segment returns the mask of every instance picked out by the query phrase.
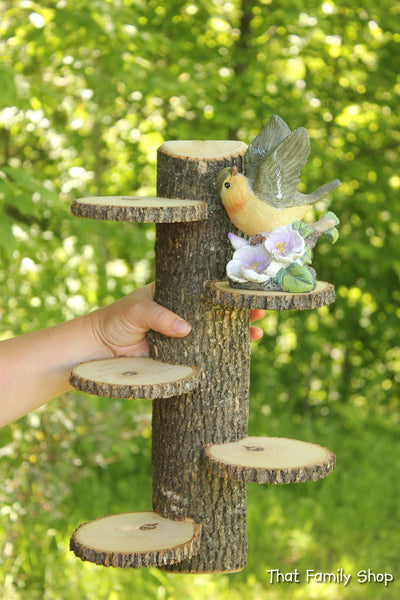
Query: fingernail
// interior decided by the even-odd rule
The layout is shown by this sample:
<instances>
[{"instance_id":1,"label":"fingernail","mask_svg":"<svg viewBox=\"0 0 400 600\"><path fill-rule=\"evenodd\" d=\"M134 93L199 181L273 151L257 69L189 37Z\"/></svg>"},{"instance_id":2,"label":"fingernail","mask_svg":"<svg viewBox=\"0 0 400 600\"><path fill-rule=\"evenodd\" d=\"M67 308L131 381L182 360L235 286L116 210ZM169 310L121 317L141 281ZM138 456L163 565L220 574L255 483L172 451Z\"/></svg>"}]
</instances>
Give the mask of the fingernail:
<instances>
[{"instance_id":1,"label":"fingernail","mask_svg":"<svg viewBox=\"0 0 400 600\"><path fill-rule=\"evenodd\" d=\"M173 326L173 330L176 334L181 335L187 335L191 330L191 325L185 321L178 319L180 320L176 320Z\"/></svg>"}]
</instances>

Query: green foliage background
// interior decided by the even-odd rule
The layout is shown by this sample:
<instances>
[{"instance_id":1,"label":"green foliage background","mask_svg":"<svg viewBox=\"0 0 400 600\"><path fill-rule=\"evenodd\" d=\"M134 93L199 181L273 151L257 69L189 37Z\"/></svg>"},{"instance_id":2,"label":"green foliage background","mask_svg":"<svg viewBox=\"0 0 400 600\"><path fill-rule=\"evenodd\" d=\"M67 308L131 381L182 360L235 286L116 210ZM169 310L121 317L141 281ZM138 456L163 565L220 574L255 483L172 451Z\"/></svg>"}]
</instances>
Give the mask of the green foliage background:
<instances>
[{"instance_id":1,"label":"green foliage background","mask_svg":"<svg viewBox=\"0 0 400 600\"><path fill-rule=\"evenodd\" d=\"M250 434L289 436L320 443L337 452L337 469L327 480L296 486L249 486L248 518L249 548L248 568L236 575L169 575L155 569L126 572L81 563L67 551L69 535L80 522L115 512L150 509L151 503L151 405L147 402L125 403L71 393L0 431L0 597L4 600L124 600L128 598L253 599L399 598L399 384L400 374L399 317L399 188L400 3L387 0L300 2L296 0L57 0L0 1L0 339L59 322L108 303L153 278L154 227L84 221L69 215L70 199L86 195L154 194L156 149L166 139L242 139L249 142L274 112L281 115L293 129L303 125L311 133L312 155L302 175L302 189L309 191L336 176L344 182L332 196L330 208L341 218L340 241L332 248L321 240L313 259L319 278L336 284L337 298L335 305L303 314L268 314L262 322L265 338L253 347ZM340 567L353 574L351 585L304 584L306 568L334 572ZM390 586L357 583L357 571L370 568L373 572L390 572L398 579ZM267 569L300 570L301 583L270 585Z\"/></svg>"}]
</instances>

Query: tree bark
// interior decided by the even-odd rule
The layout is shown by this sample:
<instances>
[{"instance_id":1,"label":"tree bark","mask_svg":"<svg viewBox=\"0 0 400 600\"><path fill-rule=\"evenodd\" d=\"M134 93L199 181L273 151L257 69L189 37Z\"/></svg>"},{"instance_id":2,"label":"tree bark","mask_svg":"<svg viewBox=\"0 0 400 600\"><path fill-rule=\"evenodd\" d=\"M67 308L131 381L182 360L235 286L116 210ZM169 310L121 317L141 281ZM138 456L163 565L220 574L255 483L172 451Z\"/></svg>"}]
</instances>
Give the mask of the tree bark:
<instances>
[{"instance_id":1,"label":"tree bark","mask_svg":"<svg viewBox=\"0 0 400 600\"><path fill-rule=\"evenodd\" d=\"M241 172L246 145L237 142L237 149L213 154L191 152L189 142L186 150L171 143L164 144L158 151L157 193L159 197L196 199L208 203L208 219L200 222L163 224L157 225L156 244L156 285L155 300L188 320L192 325L192 333L186 338L172 339L151 331L150 338L153 357L167 362L197 366L201 369L200 385L192 392L170 398L167 402L161 399L153 401L153 506L156 513L171 519L191 518L202 525L200 548L195 556L165 568L170 571L187 572L219 572L240 570L245 566L247 550L246 521L247 486L245 482L232 481L210 474L203 463L205 445L237 441L247 435L249 387L250 338L249 329L249 310L238 308L221 308L210 303L204 294L208 281L223 278L231 253L227 235L229 231L235 231L226 214L215 188L216 177L223 167L236 165Z\"/></svg>"}]
</instances>

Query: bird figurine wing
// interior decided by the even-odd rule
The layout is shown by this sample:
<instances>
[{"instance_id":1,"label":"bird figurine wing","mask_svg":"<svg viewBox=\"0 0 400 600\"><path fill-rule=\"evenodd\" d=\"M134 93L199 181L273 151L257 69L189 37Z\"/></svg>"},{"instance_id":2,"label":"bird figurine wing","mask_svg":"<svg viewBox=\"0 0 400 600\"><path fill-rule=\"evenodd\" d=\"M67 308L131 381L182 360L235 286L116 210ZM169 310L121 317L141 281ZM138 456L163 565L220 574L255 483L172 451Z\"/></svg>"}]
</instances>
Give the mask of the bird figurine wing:
<instances>
[{"instance_id":1,"label":"bird figurine wing","mask_svg":"<svg viewBox=\"0 0 400 600\"><path fill-rule=\"evenodd\" d=\"M258 166L253 185L253 192L264 202L278 208L285 208L306 203L303 197L296 194L298 185L300 181L300 171L305 164L311 149L309 136L305 128L300 127L288 135L263 157Z\"/></svg>"},{"instance_id":2,"label":"bird figurine wing","mask_svg":"<svg viewBox=\"0 0 400 600\"><path fill-rule=\"evenodd\" d=\"M275 150L284 139L291 134L291 130L282 118L273 114L267 124L248 147L245 156L245 174L252 184L255 180L259 165L264 157L271 152Z\"/></svg>"}]
</instances>

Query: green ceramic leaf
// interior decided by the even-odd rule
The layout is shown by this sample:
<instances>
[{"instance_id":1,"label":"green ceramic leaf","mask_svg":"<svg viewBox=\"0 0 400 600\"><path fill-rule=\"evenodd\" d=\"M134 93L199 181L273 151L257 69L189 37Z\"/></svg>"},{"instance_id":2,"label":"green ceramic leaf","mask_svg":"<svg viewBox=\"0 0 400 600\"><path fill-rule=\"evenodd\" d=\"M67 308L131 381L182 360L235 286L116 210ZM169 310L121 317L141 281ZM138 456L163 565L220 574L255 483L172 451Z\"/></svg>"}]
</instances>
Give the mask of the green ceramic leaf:
<instances>
[{"instance_id":1,"label":"green ceramic leaf","mask_svg":"<svg viewBox=\"0 0 400 600\"><path fill-rule=\"evenodd\" d=\"M326 219L333 220L335 226L339 224L340 222L339 218L337 216L334 212L330 211L329 211L325 213L324 214L322 218Z\"/></svg>"},{"instance_id":2,"label":"green ceramic leaf","mask_svg":"<svg viewBox=\"0 0 400 600\"><path fill-rule=\"evenodd\" d=\"M292 229L299 232L300 235L304 238L306 238L314 232L314 228L308 224L301 221L296 221L292 223Z\"/></svg>"},{"instance_id":3,"label":"green ceramic leaf","mask_svg":"<svg viewBox=\"0 0 400 600\"><path fill-rule=\"evenodd\" d=\"M333 244L338 240L339 236L339 232L337 228L335 227L333 227L324 232L323 235L331 244Z\"/></svg>"},{"instance_id":4,"label":"green ceramic leaf","mask_svg":"<svg viewBox=\"0 0 400 600\"><path fill-rule=\"evenodd\" d=\"M286 269L282 269L277 273L276 278L278 282L284 290L293 293L299 293L313 291L315 284L311 272L304 266L298 263L291 263Z\"/></svg>"},{"instance_id":5,"label":"green ceramic leaf","mask_svg":"<svg viewBox=\"0 0 400 600\"><path fill-rule=\"evenodd\" d=\"M311 248L307 246L306 245L305 250L303 256L301 257L301 261L305 264L311 264L312 262L312 255Z\"/></svg>"}]
</instances>

